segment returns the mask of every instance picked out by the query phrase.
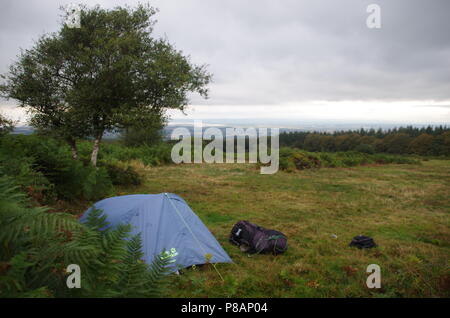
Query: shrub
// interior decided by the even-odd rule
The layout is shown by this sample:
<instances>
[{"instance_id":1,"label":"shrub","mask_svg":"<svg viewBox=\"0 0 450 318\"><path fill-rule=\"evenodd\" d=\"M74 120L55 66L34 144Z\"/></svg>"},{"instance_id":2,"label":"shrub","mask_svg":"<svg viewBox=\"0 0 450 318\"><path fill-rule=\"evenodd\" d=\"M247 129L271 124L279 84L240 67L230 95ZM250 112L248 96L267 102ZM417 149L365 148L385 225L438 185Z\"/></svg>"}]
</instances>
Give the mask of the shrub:
<instances>
[{"instance_id":1,"label":"shrub","mask_svg":"<svg viewBox=\"0 0 450 318\"><path fill-rule=\"evenodd\" d=\"M25 186L32 184L30 179L37 178L41 188L47 192L52 191L59 199L71 200L82 198L95 200L103 197L111 193L113 188L107 172L104 168L96 169L88 164L84 166L83 162L73 160L68 147L51 138L34 135L27 136L21 135L4 137L0 147L2 153L15 159L8 162L7 166L8 172L4 173L13 176L14 172L22 172L17 176L23 176L24 180L22 182ZM39 189L39 186L33 186L34 188Z\"/></svg>"},{"instance_id":2,"label":"shrub","mask_svg":"<svg viewBox=\"0 0 450 318\"><path fill-rule=\"evenodd\" d=\"M295 171L296 169L295 165L292 159L291 158L294 152L295 151L291 148L280 148L279 155L279 165L280 169L289 172Z\"/></svg>"},{"instance_id":3,"label":"shrub","mask_svg":"<svg viewBox=\"0 0 450 318\"><path fill-rule=\"evenodd\" d=\"M336 155L328 153L318 153L318 155L321 161L323 166L328 167L337 167L342 166L342 162L336 157Z\"/></svg>"},{"instance_id":4,"label":"shrub","mask_svg":"<svg viewBox=\"0 0 450 318\"><path fill-rule=\"evenodd\" d=\"M56 196L54 185L47 179L43 173L35 170L34 167L35 166L33 158L27 156L21 147L15 146L11 141L11 135L3 138L0 144L0 175L14 178L15 182L23 191L27 191L29 195L35 199L39 203L46 204L54 200Z\"/></svg>"},{"instance_id":5,"label":"shrub","mask_svg":"<svg viewBox=\"0 0 450 318\"><path fill-rule=\"evenodd\" d=\"M337 158L339 158L342 167L351 167L355 166L369 163L366 156L364 154L356 152L339 152L337 153L336 154Z\"/></svg>"},{"instance_id":6,"label":"shrub","mask_svg":"<svg viewBox=\"0 0 450 318\"><path fill-rule=\"evenodd\" d=\"M150 146L145 145L137 147L127 147L116 141L102 143L102 150L99 154L99 160L108 161L121 161L140 160L146 165L157 166L159 165L172 163L171 154L171 143L163 142ZM90 159L90 152L92 147L92 143L88 141L83 141L79 143L79 152L82 160L87 163Z\"/></svg>"},{"instance_id":7,"label":"shrub","mask_svg":"<svg viewBox=\"0 0 450 318\"><path fill-rule=\"evenodd\" d=\"M304 151L294 150L290 148L281 148L279 153L280 159L280 169L283 170L290 171L307 169L316 168L320 168L322 164L320 159L317 155L310 153Z\"/></svg>"},{"instance_id":8,"label":"shrub","mask_svg":"<svg viewBox=\"0 0 450 318\"><path fill-rule=\"evenodd\" d=\"M113 192L113 186L108 173L106 169L102 167L97 168L90 166L86 166L88 167L84 167L84 175L81 179L82 183L82 191L81 196L89 200L96 200L101 199Z\"/></svg>"},{"instance_id":9,"label":"shrub","mask_svg":"<svg viewBox=\"0 0 450 318\"><path fill-rule=\"evenodd\" d=\"M300 152L295 152L291 157L296 169L301 170L305 169L320 168L321 166L321 162L319 158L318 158L314 155L306 153Z\"/></svg>"},{"instance_id":10,"label":"shrub","mask_svg":"<svg viewBox=\"0 0 450 318\"><path fill-rule=\"evenodd\" d=\"M141 178L139 174L135 171L133 167L122 162L118 161L109 161L107 162L101 162L100 165L104 166L107 171L111 181L113 185L120 185L124 186L131 185L141 185Z\"/></svg>"},{"instance_id":11,"label":"shrub","mask_svg":"<svg viewBox=\"0 0 450 318\"><path fill-rule=\"evenodd\" d=\"M388 164L392 163L403 164L420 164L420 160L414 159L415 158L410 158L399 155L376 154L375 154L373 157L375 162L381 164Z\"/></svg>"},{"instance_id":12,"label":"shrub","mask_svg":"<svg viewBox=\"0 0 450 318\"><path fill-rule=\"evenodd\" d=\"M359 144L355 149L355 151L362 153L370 154L374 154L375 153L375 149L372 145L366 144Z\"/></svg>"},{"instance_id":13,"label":"shrub","mask_svg":"<svg viewBox=\"0 0 450 318\"><path fill-rule=\"evenodd\" d=\"M141 147L141 155L140 159L142 160L144 164L149 165L157 166L159 165L172 163L171 152L172 146L168 143L162 143L152 146L145 146Z\"/></svg>"},{"instance_id":14,"label":"shrub","mask_svg":"<svg viewBox=\"0 0 450 318\"><path fill-rule=\"evenodd\" d=\"M379 154L370 154L354 151L327 153L310 153L305 151L297 150L290 148L280 148L280 169L290 172L297 170L310 169L324 167L350 167L374 163L387 164L391 163L406 164L420 164L419 160L399 155Z\"/></svg>"}]
</instances>

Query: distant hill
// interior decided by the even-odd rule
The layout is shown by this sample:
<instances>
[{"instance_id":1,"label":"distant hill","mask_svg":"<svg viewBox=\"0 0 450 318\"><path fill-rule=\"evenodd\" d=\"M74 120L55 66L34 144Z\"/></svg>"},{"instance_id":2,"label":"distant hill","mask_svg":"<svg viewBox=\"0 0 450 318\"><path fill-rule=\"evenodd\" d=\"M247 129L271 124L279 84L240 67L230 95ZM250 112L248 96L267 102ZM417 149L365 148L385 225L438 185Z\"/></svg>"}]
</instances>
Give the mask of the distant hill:
<instances>
[{"instance_id":1,"label":"distant hill","mask_svg":"<svg viewBox=\"0 0 450 318\"><path fill-rule=\"evenodd\" d=\"M12 134L21 134L28 135L33 133L34 132L34 128L29 126L18 126L17 128L16 126L12 132Z\"/></svg>"},{"instance_id":2,"label":"distant hill","mask_svg":"<svg viewBox=\"0 0 450 318\"><path fill-rule=\"evenodd\" d=\"M273 124L268 125L258 124L252 124L248 122L235 123L219 123L219 121L213 121L210 123L203 122L203 130L212 127L218 128L225 137L225 131L227 127L242 128L255 127L253 128L266 127L268 128L279 127L279 133L285 132L304 131L327 132L331 133L335 131L356 130L363 128L367 130L372 128L376 129L380 128L384 130L392 129L397 127L406 126L401 124L394 124L380 123L376 124L366 123L347 123L325 122L307 122L294 125L285 125L281 124L277 126ZM182 127L188 129L192 136L194 135L194 125L189 123L172 123L163 128L163 135L165 139L169 139L174 129ZM15 134L23 134L28 135L34 133L34 128L29 126L16 126L12 133ZM104 139L117 139L120 135L117 133L105 133ZM412 124L411 126L417 127L419 128L429 126L424 124ZM437 126L437 124L433 124L430 126Z\"/></svg>"}]
</instances>

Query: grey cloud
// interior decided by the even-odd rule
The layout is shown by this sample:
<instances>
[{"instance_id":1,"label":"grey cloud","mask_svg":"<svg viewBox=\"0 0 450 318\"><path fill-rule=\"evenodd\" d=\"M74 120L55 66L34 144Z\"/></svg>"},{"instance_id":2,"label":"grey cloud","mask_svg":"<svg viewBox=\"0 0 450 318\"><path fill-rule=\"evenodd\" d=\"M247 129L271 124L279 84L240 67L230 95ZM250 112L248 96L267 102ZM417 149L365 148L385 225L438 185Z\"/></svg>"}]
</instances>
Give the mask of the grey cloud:
<instances>
[{"instance_id":1,"label":"grey cloud","mask_svg":"<svg viewBox=\"0 0 450 318\"><path fill-rule=\"evenodd\" d=\"M214 77L209 101L204 101L192 95L192 104L235 105L272 105L319 100L337 101L342 100L375 100L386 101L427 100L450 101L450 19L446 16L450 10L450 1L388 0L301 1L297 0L272 1L204 0L162 0L150 2L161 10L156 17L159 21L155 27L155 34L166 37L180 49L189 54L195 63L207 63ZM65 2L16 0L3 2L0 11L0 72L4 72L20 46L26 48L43 32L56 31L58 24L58 7ZM378 30L368 29L365 22L368 15L366 8L371 2L381 5L382 28ZM131 5L134 1L103 1L99 4L111 7L127 3Z\"/></svg>"}]
</instances>

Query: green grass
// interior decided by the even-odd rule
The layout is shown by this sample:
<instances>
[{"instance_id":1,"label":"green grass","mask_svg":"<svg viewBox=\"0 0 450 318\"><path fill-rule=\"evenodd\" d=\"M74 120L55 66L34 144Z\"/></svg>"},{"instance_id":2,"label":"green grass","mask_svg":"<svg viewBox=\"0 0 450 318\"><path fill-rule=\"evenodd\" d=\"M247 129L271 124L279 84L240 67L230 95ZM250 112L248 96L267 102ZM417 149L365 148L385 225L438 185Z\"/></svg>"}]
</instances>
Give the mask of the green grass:
<instances>
[{"instance_id":1,"label":"green grass","mask_svg":"<svg viewBox=\"0 0 450 318\"><path fill-rule=\"evenodd\" d=\"M168 297L448 297L450 286L449 258L450 254L450 160L429 160L420 165L400 164L346 168L325 168L288 173L281 171L274 175L261 175L256 165L242 164L193 164L146 167L136 162L132 165L143 175L143 183L139 187L118 189L117 194L174 192L182 196L199 216L234 260L234 264L218 264L217 267L225 281L221 280L212 267L206 266L185 271L184 275L170 277L172 287ZM257 255L249 257L227 241L233 223L243 219L284 232L288 236L289 250L281 256ZM365 284L367 266L373 263L381 266L382 288L378 290L368 289ZM369 250L358 250L348 246L352 237L359 234L372 236L380 247Z\"/></svg>"}]
</instances>

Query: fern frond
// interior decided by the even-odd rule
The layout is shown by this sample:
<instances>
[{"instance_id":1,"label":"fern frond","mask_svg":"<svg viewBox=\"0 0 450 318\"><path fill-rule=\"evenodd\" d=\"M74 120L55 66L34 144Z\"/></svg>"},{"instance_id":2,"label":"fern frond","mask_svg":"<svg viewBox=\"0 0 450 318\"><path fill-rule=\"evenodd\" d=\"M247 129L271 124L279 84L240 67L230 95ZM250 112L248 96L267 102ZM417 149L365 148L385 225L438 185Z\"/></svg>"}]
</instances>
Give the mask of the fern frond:
<instances>
[{"instance_id":1,"label":"fern frond","mask_svg":"<svg viewBox=\"0 0 450 318\"><path fill-rule=\"evenodd\" d=\"M169 266L174 261L172 257L167 257L166 251L164 251L156 256L154 260L150 266L149 270L147 274L148 278L147 284L148 290L148 295L151 297L159 297L167 286L167 275L170 273Z\"/></svg>"},{"instance_id":2,"label":"fern frond","mask_svg":"<svg viewBox=\"0 0 450 318\"><path fill-rule=\"evenodd\" d=\"M106 220L107 216L103 214L103 210L93 207L89 212L88 216L85 223L84 224L88 227L94 230L105 230L105 229L109 224Z\"/></svg>"}]
</instances>

